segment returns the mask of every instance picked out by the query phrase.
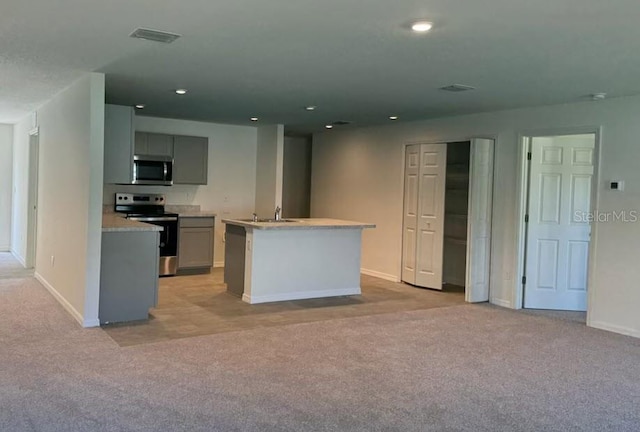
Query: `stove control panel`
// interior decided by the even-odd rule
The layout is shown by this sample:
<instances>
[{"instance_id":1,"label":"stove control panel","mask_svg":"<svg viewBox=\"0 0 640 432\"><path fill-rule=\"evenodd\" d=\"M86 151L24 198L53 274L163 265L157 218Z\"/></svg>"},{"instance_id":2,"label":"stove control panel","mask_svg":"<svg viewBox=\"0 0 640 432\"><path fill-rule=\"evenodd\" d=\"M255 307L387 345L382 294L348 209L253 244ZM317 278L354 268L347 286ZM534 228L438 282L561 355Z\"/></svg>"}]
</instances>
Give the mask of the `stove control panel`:
<instances>
[{"instance_id":1,"label":"stove control panel","mask_svg":"<svg viewBox=\"0 0 640 432\"><path fill-rule=\"evenodd\" d=\"M115 193L115 205L122 205L124 204L129 205L152 205L156 206L165 204L165 196L161 194L143 194L121 193Z\"/></svg>"}]
</instances>

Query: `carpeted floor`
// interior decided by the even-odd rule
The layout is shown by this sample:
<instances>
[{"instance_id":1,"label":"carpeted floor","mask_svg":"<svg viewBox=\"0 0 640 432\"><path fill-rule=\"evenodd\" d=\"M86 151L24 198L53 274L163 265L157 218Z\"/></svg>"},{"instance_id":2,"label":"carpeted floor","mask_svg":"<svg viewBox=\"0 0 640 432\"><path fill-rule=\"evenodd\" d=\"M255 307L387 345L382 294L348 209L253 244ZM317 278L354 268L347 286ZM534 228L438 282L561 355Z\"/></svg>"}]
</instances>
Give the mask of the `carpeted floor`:
<instances>
[{"instance_id":1,"label":"carpeted floor","mask_svg":"<svg viewBox=\"0 0 640 432\"><path fill-rule=\"evenodd\" d=\"M485 305L465 305L245 330L120 348L102 329L81 329L36 280L29 278L0 280L0 431L497 431L640 431L640 340L588 328L578 322L522 313Z\"/></svg>"},{"instance_id":2,"label":"carpeted floor","mask_svg":"<svg viewBox=\"0 0 640 432\"><path fill-rule=\"evenodd\" d=\"M34 272L33 269L25 269L13 256L13 255L7 252L0 252L0 279L7 279L20 278L32 276Z\"/></svg>"}]
</instances>

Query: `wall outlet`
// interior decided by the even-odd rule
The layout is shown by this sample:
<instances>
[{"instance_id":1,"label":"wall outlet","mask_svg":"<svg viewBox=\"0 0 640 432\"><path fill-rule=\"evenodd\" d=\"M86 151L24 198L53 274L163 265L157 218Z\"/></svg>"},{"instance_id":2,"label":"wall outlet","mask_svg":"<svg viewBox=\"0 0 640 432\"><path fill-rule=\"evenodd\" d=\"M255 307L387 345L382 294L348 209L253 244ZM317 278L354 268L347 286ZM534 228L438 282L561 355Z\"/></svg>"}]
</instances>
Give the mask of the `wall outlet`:
<instances>
[{"instance_id":1,"label":"wall outlet","mask_svg":"<svg viewBox=\"0 0 640 432\"><path fill-rule=\"evenodd\" d=\"M625 182L621 180L610 181L609 186L610 190L619 191L624 191Z\"/></svg>"},{"instance_id":2,"label":"wall outlet","mask_svg":"<svg viewBox=\"0 0 640 432\"><path fill-rule=\"evenodd\" d=\"M51 255L50 260L50 261L52 268L55 264L55 256L53 255Z\"/></svg>"}]
</instances>

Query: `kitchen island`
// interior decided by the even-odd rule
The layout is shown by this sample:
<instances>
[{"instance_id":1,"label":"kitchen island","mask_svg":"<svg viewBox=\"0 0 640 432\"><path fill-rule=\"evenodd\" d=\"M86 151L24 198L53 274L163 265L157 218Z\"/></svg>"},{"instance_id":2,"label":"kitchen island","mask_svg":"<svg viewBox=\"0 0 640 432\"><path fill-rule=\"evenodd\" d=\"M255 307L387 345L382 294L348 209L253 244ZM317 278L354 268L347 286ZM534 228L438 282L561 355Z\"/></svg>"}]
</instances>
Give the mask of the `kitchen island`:
<instances>
[{"instance_id":1,"label":"kitchen island","mask_svg":"<svg viewBox=\"0 0 640 432\"><path fill-rule=\"evenodd\" d=\"M334 219L307 219L288 219L280 221L260 221L225 219L221 221L226 224L225 237L225 280L228 292L241 297L243 301L253 304L270 302L360 294L360 266L362 229L376 227L372 224Z\"/></svg>"}]
</instances>

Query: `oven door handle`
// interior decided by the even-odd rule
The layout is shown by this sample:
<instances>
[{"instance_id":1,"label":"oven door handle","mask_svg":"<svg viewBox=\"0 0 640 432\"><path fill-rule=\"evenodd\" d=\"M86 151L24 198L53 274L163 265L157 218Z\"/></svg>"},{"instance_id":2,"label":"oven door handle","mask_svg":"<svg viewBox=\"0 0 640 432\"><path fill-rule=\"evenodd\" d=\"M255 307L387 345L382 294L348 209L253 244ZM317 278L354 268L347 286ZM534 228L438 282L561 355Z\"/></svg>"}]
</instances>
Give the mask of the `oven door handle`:
<instances>
[{"instance_id":1,"label":"oven door handle","mask_svg":"<svg viewBox=\"0 0 640 432\"><path fill-rule=\"evenodd\" d=\"M176 221L179 219L176 217L172 217L169 216L165 217L132 217L126 218L133 221L148 222L153 222L172 221Z\"/></svg>"}]
</instances>

